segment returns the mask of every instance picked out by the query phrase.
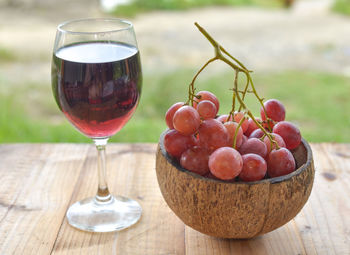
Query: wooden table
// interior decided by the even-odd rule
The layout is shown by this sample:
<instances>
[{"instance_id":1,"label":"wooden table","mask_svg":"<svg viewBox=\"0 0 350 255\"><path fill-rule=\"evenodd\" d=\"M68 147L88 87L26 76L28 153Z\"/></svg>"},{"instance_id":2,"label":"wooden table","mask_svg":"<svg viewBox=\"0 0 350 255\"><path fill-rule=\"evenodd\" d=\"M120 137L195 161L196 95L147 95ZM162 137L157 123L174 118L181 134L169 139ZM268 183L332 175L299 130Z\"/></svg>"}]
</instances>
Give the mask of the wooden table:
<instances>
[{"instance_id":1,"label":"wooden table","mask_svg":"<svg viewBox=\"0 0 350 255\"><path fill-rule=\"evenodd\" d=\"M140 222L128 229L120 232L97 234L79 231L69 226L65 217L66 210L74 201L94 195L97 188L95 148L91 145L83 144L14 144L0 146L0 254L120 254L124 255L141 254L153 255L158 254L196 254L200 255L211 254L294 254L350 254L350 144L312 144L316 169L316 177L311 197L301 212L294 219L284 226L263 236L250 240L225 240L206 236L184 225L167 206L160 193L155 174L155 144L111 144L107 147L109 167L109 185L112 193L128 196L139 201L144 210Z\"/></svg>"}]
</instances>

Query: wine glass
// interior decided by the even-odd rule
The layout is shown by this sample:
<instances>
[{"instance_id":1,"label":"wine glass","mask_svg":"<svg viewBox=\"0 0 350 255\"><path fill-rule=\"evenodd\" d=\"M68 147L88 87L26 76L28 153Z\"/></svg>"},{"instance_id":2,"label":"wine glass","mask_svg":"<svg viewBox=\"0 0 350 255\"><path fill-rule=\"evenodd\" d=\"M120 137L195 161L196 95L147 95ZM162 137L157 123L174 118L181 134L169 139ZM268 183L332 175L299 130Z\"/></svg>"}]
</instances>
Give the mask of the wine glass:
<instances>
[{"instance_id":1,"label":"wine glass","mask_svg":"<svg viewBox=\"0 0 350 255\"><path fill-rule=\"evenodd\" d=\"M52 64L52 86L53 94L58 106L70 123L74 125L77 130L94 141L98 154L98 189L95 197L82 200L71 205L66 214L69 223L78 229L95 232L106 232L124 229L137 222L141 216L142 210L139 204L134 200L119 196L112 196L109 192L107 185L105 148L109 138L120 130L132 116L138 104L141 92L142 76L140 58L135 35L132 23L124 20L108 18L109 19L84 19L65 22L58 26L54 46Z\"/></svg>"}]
</instances>

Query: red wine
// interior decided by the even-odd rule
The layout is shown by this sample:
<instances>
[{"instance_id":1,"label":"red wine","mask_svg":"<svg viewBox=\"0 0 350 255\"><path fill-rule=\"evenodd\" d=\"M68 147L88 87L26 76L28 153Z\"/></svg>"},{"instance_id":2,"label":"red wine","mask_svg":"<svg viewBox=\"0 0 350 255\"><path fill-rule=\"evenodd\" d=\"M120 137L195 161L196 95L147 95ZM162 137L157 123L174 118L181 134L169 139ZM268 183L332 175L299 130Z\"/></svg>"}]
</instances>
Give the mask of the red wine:
<instances>
[{"instance_id":1,"label":"red wine","mask_svg":"<svg viewBox=\"0 0 350 255\"><path fill-rule=\"evenodd\" d=\"M138 104L141 91L142 76L139 53L137 48L124 44L117 43L97 42L90 42L71 45L60 49L53 55L52 72L52 88L55 99L60 109L71 123L81 132L87 136L93 138L108 137L113 135L121 129L131 117Z\"/></svg>"}]
</instances>

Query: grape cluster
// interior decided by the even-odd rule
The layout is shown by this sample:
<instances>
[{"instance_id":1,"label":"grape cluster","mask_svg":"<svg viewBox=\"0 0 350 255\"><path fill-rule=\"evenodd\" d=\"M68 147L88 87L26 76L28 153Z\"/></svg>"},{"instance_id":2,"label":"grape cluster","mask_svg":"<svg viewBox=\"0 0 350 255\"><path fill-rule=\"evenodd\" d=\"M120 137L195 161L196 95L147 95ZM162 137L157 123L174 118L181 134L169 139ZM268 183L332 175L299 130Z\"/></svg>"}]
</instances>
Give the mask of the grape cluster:
<instances>
[{"instance_id":1,"label":"grape cluster","mask_svg":"<svg viewBox=\"0 0 350 255\"><path fill-rule=\"evenodd\" d=\"M213 93L206 91L201 91L195 95L197 99L193 106L187 105L183 102L176 103L170 107L165 116L166 122L169 129L164 136L164 144L166 151L186 169L203 176L225 180L257 181L264 178L281 176L291 173L296 167L294 158L290 150L294 149L299 146L301 139L300 130L293 124L285 120L285 108L281 102L275 99L267 100L261 109L260 116L253 119L241 112L237 111L230 115L218 115L219 101Z\"/></svg>"},{"instance_id":2,"label":"grape cluster","mask_svg":"<svg viewBox=\"0 0 350 255\"><path fill-rule=\"evenodd\" d=\"M258 95L250 75L251 71L246 68L242 63L231 55L219 44L202 27L195 23L200 32L205 36L215 49L215 56L211 59L197 72L188 88L188 100L184 102L177 102L168 109L165 118L168 129L164 136L164 146L169 155L179 162L182 167L197 174L210 178L232 181L238 180L245 181L256 181L265 178L281 176L294 172L296 165L291 150L297 148L301 142L301 135L299 129L290 122L285 121L286 110L283 104L275 98L265 101ZM216 96L207 90L196 93L194 84L197 77L208 65L217 60L221 60L232 68L235 72L233 87L232 108L229 114L218 115L220 104ZM253 93L261 106L260 117L255 117L249 109L244 100L248 93ZM239 74L244 74L246 81L244 89L239 89L238 78Z\"/></svg>"}]
</instances>

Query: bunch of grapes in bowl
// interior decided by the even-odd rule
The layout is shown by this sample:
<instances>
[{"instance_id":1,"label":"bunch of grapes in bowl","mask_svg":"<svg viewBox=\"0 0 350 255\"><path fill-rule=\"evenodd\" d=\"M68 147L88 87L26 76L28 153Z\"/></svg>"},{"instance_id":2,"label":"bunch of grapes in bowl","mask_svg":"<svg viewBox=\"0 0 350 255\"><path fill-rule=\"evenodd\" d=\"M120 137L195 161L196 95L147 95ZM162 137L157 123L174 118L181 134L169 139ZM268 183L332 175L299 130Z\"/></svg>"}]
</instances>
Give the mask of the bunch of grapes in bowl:
<instances>
[{"instance_id":1,"label":"bunch of grapes in bowl","mask_svg":"<svg viewBox=\"0 0 350 255\"><path fill-rule=\"evenodd\" d=\"M251 70L229 53L199 25L195 23L200 32L207 38L214 48L215 56L207 61L194 76L188 87L188 98L182 102L173 103L165 114L165 120L168 128L160 137L156 158L156 171L159 187L165 201L175 214L187 225L204 234L224 238L250 238L270 232L291 220L303 207L311 192L315 173L311 148L301 136L299 129L286 119L286 110L283 104L277 99L264 100L258 93L251 76ZM208 65L219 60L231 67L234 72L233 87L228 91L232 96L232 107L228 113L220 113L220 101L214 94L208 91L197 91L195 84L197 78ZM247 103L248 93L255 98L260 106L260 112L253 114Z\"/></svg>"},{"instance_id":2,"label":"bunch of grapes in bowl","mask_svg":"<svg viewBox=\"0 0 350 255\"><path fill-rule=\"evenodd\" d=\"M225 180L257 181L265 178L282 176L291 173L297 168L291 151L299 146L302 138L299 129L292 123L285 120L286 112L284 105L278 99L270 99L265 101L258 95L248 69L239 61L230 55L232 62L223 56L221 52L228 53L219 45L213 45L221 50L216 52L216 56L207 62L194 77L188 88L188 98L186 102L178 102L172 105L166 113L165 120L169 129L164 136L164 146L168 154L178 161L183 168L203 176ZM219 115L220 102L214 94L208 91L200 91L196 94L195 82L199 74L213 61L222 60L234 69L235 75L232 100L232 110L227 114ZM259 117L254 116L245 102L247 93L252 93L261 105ZM238 74L244 74L247 81L242 91L238 85ZM212 42L217 43L211 37L202 30L205 36Z\"/></svg>"}]
</instances>

